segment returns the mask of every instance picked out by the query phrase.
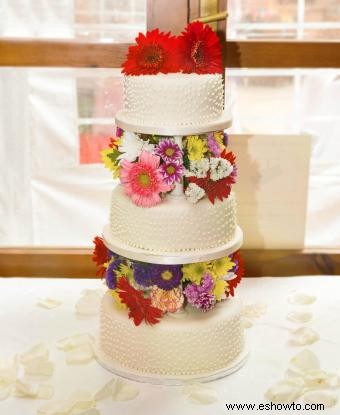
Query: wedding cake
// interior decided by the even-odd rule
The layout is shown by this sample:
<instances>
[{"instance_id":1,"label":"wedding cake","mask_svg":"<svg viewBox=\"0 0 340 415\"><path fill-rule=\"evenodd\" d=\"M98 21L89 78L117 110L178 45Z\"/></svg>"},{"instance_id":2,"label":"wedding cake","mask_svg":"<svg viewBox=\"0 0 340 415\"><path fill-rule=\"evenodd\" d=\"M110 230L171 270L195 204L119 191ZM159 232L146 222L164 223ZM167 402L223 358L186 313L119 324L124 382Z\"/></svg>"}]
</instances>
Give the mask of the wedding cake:
<instances>
[{"instance_id":1,"label":"wedding cake","mask_svg":"<svg viewBox=\"0 0 340 415\"><path fill-rule=\"evenodd\" d=\"M241 321L241 305L233 292L243 276L243 263L239 250L242 243L242 232L236 221L236 200L232 189L237 173L234 154L228 149L228 135L223 131L231 125L230 115L224 108L221 48L217 36L209 26L195 22L188 25L181 35L174 36L154 30L138 36L135 45L131 46L123 66L124 80L124 105L116 116L117 130L108 147L102 151L103 162L119 182L112 191L110 223L104 227L102 237L96 237L93 258L97 265L97 275L104 278L108 289L102 301L97 353L99 361L113 372L134 379L158 383L183 381L187 379L208 380L224 375L240 366L245 359L245 341Z\"/></svg>"}]
</instances>

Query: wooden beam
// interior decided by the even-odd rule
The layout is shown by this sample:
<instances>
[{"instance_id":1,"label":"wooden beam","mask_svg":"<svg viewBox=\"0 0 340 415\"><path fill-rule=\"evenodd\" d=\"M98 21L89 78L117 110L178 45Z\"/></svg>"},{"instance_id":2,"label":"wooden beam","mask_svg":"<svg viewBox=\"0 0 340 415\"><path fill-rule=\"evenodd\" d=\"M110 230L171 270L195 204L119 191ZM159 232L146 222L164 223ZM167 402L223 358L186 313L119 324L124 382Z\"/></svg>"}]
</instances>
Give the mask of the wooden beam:
<instances>
[{"instance_id":1,"label":"wooden beam","mask_svg":"<svg viewBox=\"0 0 340 415\"><path fill-rule=\"evenodd\" d=\"M119 68L125 58L129 44L88 43L71 41L48 41L4 39L0 41L0 66L39 67L90 67ZM340 68L340 42L324 41L317 42L297 41L263 41L242 40L238 41L226 41L226 67L237 68Z\"/></svg>"},{"instance_id":2,"label":"wooden beam","mask_svg":"<svg viewBox=\"0 0 340 415\"><path fill-rule=\"evenodd\" d=\"M340 68L340 42L324 41L265 41L241 40L239 41L227 41L227 48L226 66L230 68Z\"/></svg>"},{"instance_id":3,"label":"wooden beam","mask_svg":"<svg viewBox=\"0 0 340 415\"><path fill-rule=\"evenodd\" d=\"M87 249L44 249L38 248L4 249L0 249L0 276L51 277L95 278L95 266L91 259L91 250ZM340 251L317 253L310 251L305 252L292 250L249 250L245 249L241 251L245 261L247 277L308 275L340 275Z\"/></svg>"}]
</instances>

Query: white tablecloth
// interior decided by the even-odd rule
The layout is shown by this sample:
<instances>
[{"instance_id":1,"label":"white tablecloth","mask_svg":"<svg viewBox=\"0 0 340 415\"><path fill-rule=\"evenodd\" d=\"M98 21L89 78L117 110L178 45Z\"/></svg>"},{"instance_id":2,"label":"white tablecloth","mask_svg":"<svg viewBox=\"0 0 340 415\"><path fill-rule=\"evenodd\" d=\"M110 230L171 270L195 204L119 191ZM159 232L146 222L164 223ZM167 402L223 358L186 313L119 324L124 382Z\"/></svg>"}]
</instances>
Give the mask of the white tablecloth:
<instances>
[{"instance_id":1,"label":"white tablecloth","mask_svg":"<svg viewBox=\"0 0 340 415\"><path fill-rule=\"evenodd\" d=\"M340 277L315 277L267 278L244 279L237 292L245 304L263 303L267 304L267 312L261 317L253 320L253 327L246 330L251 351L249 359L242 369L228 377L209 384L218 391L219 400L208 406L200 405L189 400L183 393L181 387L154 386L145 384L138 384L141 393L134 401L116 402L109 399L99 402L97 407L103 415L121 414L128 415L159 415L171 415L178 414L193 415L254 413L250 411L226 411L225 403L267 403L264 394L268 387L283 377L290 358L304 348L289 344L290 330L299 326L287 320L286 315L293 310L307 310L313 313L313 319L304 325L312 328L319 333L321 339L309 347L320 359L322 369L340 374ZM55 391L53 399L63 399L80 390L94 392L112 378L112 374L106 371L94 360L90 363L82 365L66 365L63 352L56 348L56 342L61 338L81 332L96 333L98 316L79 318L75 313L75 304L79 299L82 289L105 289L100 280L0 278L0 358L8 358L17 353L21 353L40 341L44 342L49 348L52 360L56 366L54 374L48 382L54 386ZM17 398L13 397L0 402L0 415L26 415L35 414L44 401ZM306 292L317 296L316 302L310 305L292 305L286 299L293 290ZM43 309L35 304L41 297L53 297L62 301L62 305L52 310ZM320 413L339 414L340 402L335 407L321 412L313 411L314 414ZM265 413L292 413L283 411L279 412L265 411Z\"/></svg>"}]
</instances>

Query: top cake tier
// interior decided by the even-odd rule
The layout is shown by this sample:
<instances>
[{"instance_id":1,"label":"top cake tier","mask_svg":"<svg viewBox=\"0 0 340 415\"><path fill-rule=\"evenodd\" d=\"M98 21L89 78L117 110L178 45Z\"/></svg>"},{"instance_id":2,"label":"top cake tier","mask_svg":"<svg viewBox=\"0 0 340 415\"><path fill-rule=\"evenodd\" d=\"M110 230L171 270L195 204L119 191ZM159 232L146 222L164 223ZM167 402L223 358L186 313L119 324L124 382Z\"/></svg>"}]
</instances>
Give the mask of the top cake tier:
<instances>
[{"instance_id":1,"label":"top cake tier","mask_svg":"<svg viewBox=\"0 0 340 415\"><path fill-rule=\"evenodd\" d=\"M231 118L228 112L224 110L224 86L221 74L195 74L172 73L166 74L131 76L124 76L124 102L123 109L116 114L116 125L125 130L147 134L170 135L177 135L196 134L228 128L231 124Z\"/></svg>"}]
</instances>

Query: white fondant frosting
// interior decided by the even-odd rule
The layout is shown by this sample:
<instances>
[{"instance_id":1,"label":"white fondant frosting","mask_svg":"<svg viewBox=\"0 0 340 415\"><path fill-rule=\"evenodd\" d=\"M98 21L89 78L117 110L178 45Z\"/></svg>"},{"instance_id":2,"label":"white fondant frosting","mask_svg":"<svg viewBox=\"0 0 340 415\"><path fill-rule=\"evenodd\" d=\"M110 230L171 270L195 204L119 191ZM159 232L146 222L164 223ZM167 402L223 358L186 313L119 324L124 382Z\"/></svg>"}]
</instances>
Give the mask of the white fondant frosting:
<instances>
[{"instance_id":1,"label":"white fondant frosting","mask_svg":"<svg viewBox=\"0 0 340 415\"><path fill-rule=\"evenodd\" d=\"M112 235L118 240L129 246L144 249L151 252L178 252L199 251L224 245L234 238L236 227L236 201L233 192L228 198L221 201L217 201L213 205L208 199L204 199L193 205L182 196L168 196L159 205L149 208L137 207L125 193L121 185L117 185L112 194L110 223Z\"/></svg>"},{"instance_id":2,"label":"white fondant frosting","mask_svg":"<svg viewBox=\"0 0 340 415\"><path fill-rule=\"evenodd\" d=\"M223 114L224 102L224 86L221 74L187 74L176 73L172 74L143 75L139 76L124 76L124 103L123 108L116 116L118 126L122 122L122 126L130 125L165 128L205 126L226 118ZM229 124L230 120L227 116L228 121L225 127Z\"/></svg>"},{"instance_id":3,"label":"white fondant frosting","mask_svg":"<svg viewBox=\"0 0 340 415\"><path fill-rule=\"evenodd\" d=\"M127 311L116 309L112 298L109 292L103 297L100 321L99 346L99 353L105 360L105 366L115 368L124 368L140 374L169 377L194 376L204 375L225 368L242 353L245 344L244 333L241 323L241 305L238 299L232 298L220 303L212 310L206 313L189 308L177 318L166 315L158 325L150 326L143 323L137 328L127 315Z\"/></svg>"}]
</instances>

